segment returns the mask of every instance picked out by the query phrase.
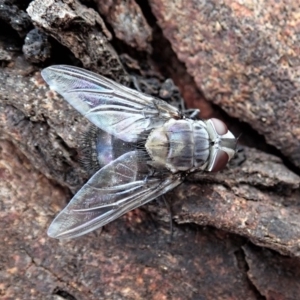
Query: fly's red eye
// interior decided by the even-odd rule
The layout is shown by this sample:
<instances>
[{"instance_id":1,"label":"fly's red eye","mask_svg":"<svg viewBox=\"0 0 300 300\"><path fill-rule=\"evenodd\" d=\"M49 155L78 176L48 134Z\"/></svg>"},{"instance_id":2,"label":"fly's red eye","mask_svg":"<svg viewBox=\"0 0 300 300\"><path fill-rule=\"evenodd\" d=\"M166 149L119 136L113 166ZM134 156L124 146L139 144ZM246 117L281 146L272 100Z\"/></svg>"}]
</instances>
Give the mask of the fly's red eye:
<instances>
[{"instance_id":1,"label":"fly's red eye","mask_svg":"<svg viewBox=\"0 0 300 300\"><path fill-rule=\"evenodd\" d=\"M228 129L224 122L218 119L214 118L211 119L211 120L217 133L221 136L227 133L228 131Z\"/></svg>"},{"instance_id":2,"label":"fly's red eye","mask_svg":"<svg viewBox=\"0 0 300 300\"><path fill-rule=\"evenodd\" d=\"M214 160L213 165L211 171L212 172L217 172L223 169L224 169L227 164L229 160L229 156L228 155L225 151L221 150L218 150Z\"/></svg>"}]
</instances>

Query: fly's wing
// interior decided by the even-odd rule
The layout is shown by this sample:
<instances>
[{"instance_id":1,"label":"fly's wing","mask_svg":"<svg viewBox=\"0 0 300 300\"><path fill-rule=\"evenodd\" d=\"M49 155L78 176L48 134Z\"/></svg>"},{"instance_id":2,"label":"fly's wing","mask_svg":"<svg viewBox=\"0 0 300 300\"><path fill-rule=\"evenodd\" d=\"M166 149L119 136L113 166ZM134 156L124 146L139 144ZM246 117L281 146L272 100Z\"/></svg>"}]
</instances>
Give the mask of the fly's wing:
<instances>
[{"instance_id":1,"label":"fly's wing","mask_svg":"<svg viewBox=\"0 0 300 300\"><path fill-rule=\"evenodd\" d=\"M86 70L74 67L62 65L47 67L41 72L42 76L52 89L60 94L77 110L99 128L127 142L136 142L139 138L140 134L147 131L162 125L170 118L180 118L180 114L176 108L163 101L128 88L106 78Z\"/></svg>"},{"instance_id":2,"label":"fly's wing","mask_svg":"<svg viewBox=\"0 0 300 300\"><path fill-rule=\"evenodd\" d=\"M179 185L182 181L180 177L172 174L168 175L162 179L149 173L146 162L139 160L139 155L138 151L131 151L121 156L98 171L79 191L73 198L64 210L59 213L50 226L48 230L48 236L61 239L78 237L104 225L114 220L127 212L140 206L161 195Z\"/></svg>"}]
</instances>

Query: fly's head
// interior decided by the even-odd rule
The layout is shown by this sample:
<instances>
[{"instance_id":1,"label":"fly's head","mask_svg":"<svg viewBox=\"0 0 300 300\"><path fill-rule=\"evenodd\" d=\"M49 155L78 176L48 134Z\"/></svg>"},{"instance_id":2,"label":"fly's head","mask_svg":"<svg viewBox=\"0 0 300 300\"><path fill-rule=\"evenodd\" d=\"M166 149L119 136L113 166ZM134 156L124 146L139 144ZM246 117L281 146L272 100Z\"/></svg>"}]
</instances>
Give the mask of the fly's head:
<instances>
[{"instance_id":1,"label":"fly's head","mask_svg":"<svg viewBox=\"0 0 300 300\"><path fill-rule=\"evenodd\" d=\"M235 154L236 150L237 139L234 136L228 129L224 122L216 118L212 118L205 121L210 140L210 151L209 160L207 165L206 170L212 172L216 172L221 170L225 168L228 162L232 159Z\"/></svg>"}]
</instances>

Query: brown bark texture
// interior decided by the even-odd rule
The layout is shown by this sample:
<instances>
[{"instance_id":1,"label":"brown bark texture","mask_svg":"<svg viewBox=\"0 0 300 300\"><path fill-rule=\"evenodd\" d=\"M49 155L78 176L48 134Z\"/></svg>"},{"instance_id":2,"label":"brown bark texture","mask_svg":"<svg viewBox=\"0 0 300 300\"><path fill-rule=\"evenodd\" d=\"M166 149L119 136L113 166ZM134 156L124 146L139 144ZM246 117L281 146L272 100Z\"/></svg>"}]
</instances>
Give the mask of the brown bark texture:
<instances>
[{"instance_id":1,"label":"brown bark texture","mask_svg":"<svg viewBox=\"0 0 300 300\"><path fill-rule=\"evenodd\" d=\"M300 175L300 151L299 8L294 1L193 1L51 0L0 0L0 240L0 299L7 299L233 299L299 299L300 291ZM58 95L50 90L41 77L40 70L52 64L68 64L84 67L126 85L130 85L180 106L181 96L189 108L200 108L202 117L217 117L223 119L237 136L242 133L240 143L243 149L225 170L216 174L191 173L184 183L165 195L173 217L173 234L170 235L169 213L162 201L154 201L125 215L101 229L71 241L59 241L47 237L46 231L52 220L91 175L79 162L86 149L82 149L83 138L90 124Z\"/></svg>"}]
</instances>

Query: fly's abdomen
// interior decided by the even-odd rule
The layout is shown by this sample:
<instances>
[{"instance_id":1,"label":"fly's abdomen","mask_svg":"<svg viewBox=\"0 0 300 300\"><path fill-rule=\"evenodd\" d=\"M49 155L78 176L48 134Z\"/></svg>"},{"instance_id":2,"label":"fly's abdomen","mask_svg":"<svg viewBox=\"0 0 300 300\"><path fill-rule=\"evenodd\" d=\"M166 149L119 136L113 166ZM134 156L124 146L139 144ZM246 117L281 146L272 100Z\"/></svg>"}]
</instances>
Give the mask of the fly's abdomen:
<instances>
[{"instance_id":1,"label":"fly's abdomen","mask_svg":"<svg viewBox=\"0 0 300 300\"><path fill-rule=\"evenodd\" d=\"M119 139L111 135L104 131L99 129L96 133L94 138L95 140L95 147L94 152L96 152L98 163L101 168L109 163L110 163L119 157L127 152L135 150L134 146Z\"/></svg>"},{"instance_id":2,"label":"fly's abdomen","mask_svg":"<svg viewBox=\"0 0 300 300\"><path fill-rule=\"evenodd\" d=\"M168 168L171 172L186 171L193 169L197 166L204 163L207 159L209 154L208 147L208 140L207 131L202 127L191 120L177 120L171 119L162 126L162 127L154 129L149 135L145 145L148 152L152 160L150 164L157 168ZM201 141L195 141L200 137ZM203 146L201 143L203 140Z\"/></svg>"}]
</instances>

